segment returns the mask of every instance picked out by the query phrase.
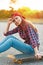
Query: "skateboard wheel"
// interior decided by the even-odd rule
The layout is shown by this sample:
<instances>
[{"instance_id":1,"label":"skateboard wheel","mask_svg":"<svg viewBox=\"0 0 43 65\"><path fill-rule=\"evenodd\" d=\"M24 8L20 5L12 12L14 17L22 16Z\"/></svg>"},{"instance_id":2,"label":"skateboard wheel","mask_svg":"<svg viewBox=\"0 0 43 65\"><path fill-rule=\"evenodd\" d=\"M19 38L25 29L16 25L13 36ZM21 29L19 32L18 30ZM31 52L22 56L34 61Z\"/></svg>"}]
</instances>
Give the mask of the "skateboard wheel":
<instances>
[{"instance_id":1,"label":"skateboard wheel","mask_svg":"<svg viewBox=\"0 0 43 65\"><path fill-rule=\"evenodd\" d=\"M22 64L22 60L18 60L17 62L18 64Z\"/></svg>"},{"instance_id":2,"label":"skateboard wheel","mask_svg":"<svg viewBox=\"0 0 43 65\"><path fill-rule=\"evenodd\" d=\"M17 60L16 59L13 60L16 64Z\"/></svg>"}]
</instances>

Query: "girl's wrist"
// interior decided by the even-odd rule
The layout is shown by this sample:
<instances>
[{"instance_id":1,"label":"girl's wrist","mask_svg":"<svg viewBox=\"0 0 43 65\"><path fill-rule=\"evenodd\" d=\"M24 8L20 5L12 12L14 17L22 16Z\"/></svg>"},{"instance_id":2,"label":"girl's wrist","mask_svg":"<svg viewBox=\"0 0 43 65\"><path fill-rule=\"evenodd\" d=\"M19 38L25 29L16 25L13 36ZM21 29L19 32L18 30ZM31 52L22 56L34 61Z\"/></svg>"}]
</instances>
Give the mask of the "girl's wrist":
<instances>
[{"instance_id":1,"label":"girl's wrist","mask_svg":"<svg viewBox=\"0 0 43 65\"><path fill-rule=\"evenodd\" d=\"M39 55L40 54L38 50L37 52L36 50L35 55Z\"/></svg>"},{"instance_id":2,"label":"girl's wrist","mask_svg":"<svg viewBox=\"0 0 43 65\"><path fill-rule=\"evenodd\" d=\"M37 47L34 48L35 54L38 54L39 53L39 49L38 51Z\"/></svg>"},{"instance_id":3,"label":"girl's wrist","mask_svg":"<svg viewBox=\"0 0 43 65\"><path fill-rule=\"evenodd\" d=\"M11 23L8 23L8 27L10 24Z\"/></svg>"}]
</instances>

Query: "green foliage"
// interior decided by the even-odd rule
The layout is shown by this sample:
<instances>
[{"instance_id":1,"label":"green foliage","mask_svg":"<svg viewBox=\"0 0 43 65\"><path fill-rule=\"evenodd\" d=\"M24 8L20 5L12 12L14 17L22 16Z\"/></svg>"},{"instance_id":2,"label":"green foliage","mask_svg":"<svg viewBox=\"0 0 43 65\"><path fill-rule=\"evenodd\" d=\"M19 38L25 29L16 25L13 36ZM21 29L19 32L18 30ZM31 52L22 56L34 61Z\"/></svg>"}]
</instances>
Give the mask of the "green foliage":
<instances>
[{"instance_id":1,"label":"green foliage","mask_svg":"<svg viewBox=\"0 0 43 65\"><path fill-rule=\"evenodd\" d=\"M9 10L0 10L0 19L4 19L9 18L14 11L13 10L7 11Z\"/></svg>"},{"instance_id":2,"label":"green foliage","mask_svg":"<svg viewBox=\"0 0 43 65\"><path fill-rule=\"evenodd\" d=\"M14 9L10 7L12 9L10 10L0 10L0 19L5 19L10 17L12 13L14 13L16 11L20 12L22 15L28 19L29 18L42 18L43 20L43 11L33 10L29 9L31 8L25 7L19 8L18 10L14 10Z\"/></svg>"}]
</instances>

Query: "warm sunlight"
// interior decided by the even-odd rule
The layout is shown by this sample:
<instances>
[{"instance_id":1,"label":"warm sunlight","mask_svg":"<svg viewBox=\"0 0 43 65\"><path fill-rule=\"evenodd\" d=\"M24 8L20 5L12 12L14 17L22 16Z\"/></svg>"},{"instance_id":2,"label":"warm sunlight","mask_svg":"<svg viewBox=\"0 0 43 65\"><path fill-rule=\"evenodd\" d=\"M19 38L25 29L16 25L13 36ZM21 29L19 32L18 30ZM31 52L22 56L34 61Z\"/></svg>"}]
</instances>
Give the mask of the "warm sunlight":
<instances>
[{"instance_id":1,"label":"warm sunlight","mask_svg":"<svg viewBox=\"0 0 43 65\"><path fill-rule=\"evenodd\" d=\"M17 9L23 6L26 6L32 9L33 10L43 10L43 0L16 0L18 1L14 4L15 3L10 3L10 0L0 0L0 9L4 9L8 10L9 8L9 6L11 6L15 9Z\"/></svg>"},{"instance_id":2,"label":"warm sunlight","mask_svg":"<svg viewBox=\"0 0 43 65\"><path fill-rule=\"evenodd\" d=\"M9 4L10 0L0 0L0 9L4 9L8 10L9 8Z\"/></svg>"}]
</instances>

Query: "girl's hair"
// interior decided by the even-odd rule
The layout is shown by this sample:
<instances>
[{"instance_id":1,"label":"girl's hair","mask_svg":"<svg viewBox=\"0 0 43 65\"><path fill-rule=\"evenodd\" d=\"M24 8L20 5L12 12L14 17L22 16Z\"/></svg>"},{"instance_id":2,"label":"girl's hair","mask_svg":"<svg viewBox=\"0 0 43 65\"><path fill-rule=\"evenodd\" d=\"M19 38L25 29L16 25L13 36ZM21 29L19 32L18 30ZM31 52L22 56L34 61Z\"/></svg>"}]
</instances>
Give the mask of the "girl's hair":
<instances>
[{"instance_id":1,"label":"girl's hair","mask_svg":"<svg viewBox=\"0 0 43 65\"><path fill-rule=\"evenodd\" d=\"M23 17L22 14L18 13L20 12L16 12L12 14L11 17L11 18L16 16L20 16L20 17L25 19L24 15Z\"/></svg>"}]
</instances>

